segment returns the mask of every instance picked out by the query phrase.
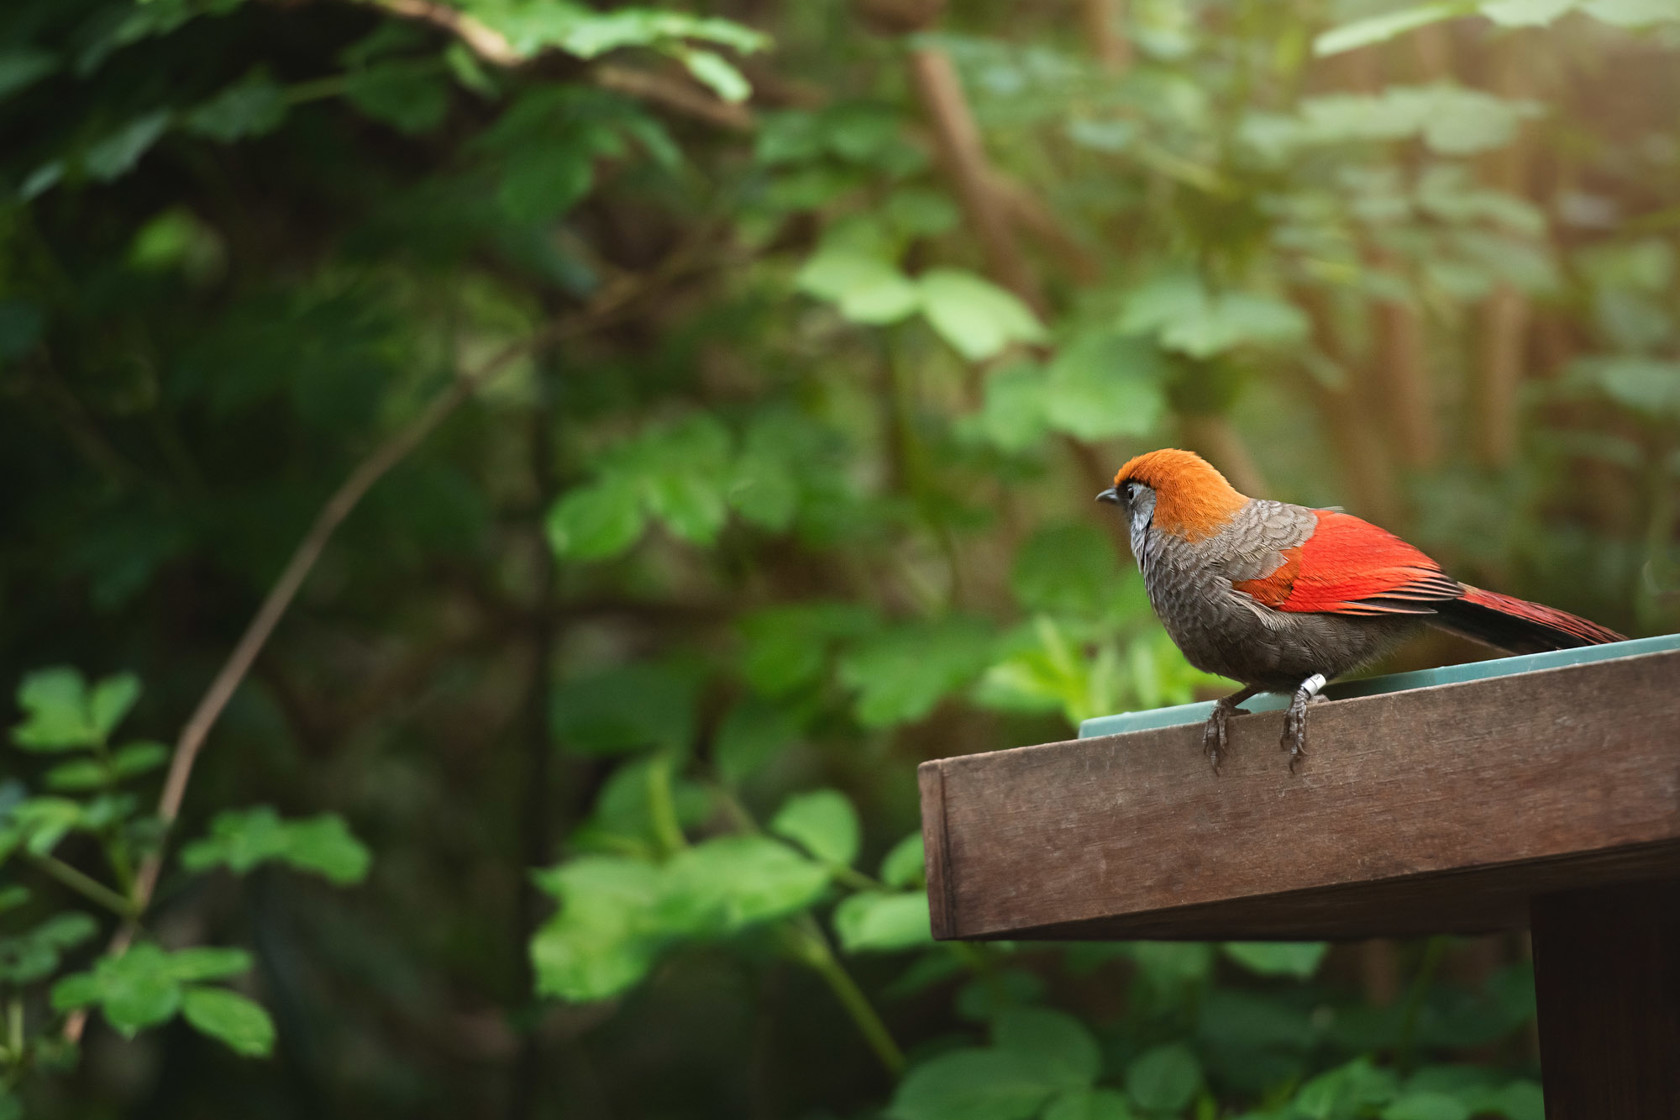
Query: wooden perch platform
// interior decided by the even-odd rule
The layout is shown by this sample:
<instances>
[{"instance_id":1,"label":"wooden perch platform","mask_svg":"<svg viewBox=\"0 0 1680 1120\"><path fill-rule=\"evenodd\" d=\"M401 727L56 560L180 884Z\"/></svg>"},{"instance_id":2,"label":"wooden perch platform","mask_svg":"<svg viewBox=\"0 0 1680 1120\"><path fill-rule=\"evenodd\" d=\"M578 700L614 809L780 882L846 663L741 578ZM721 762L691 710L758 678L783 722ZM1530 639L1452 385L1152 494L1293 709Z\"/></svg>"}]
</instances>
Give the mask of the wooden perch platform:
<instances>
[{"instance_id":1,"label":"wooden perch platform","mask_svg":"<svg viewBox=\"0 0 1680 1120\"><path fill-rule=\"evenodd\" d=\"M1282 715L1265 711L1233 719L1224 773L1215 775L1202 755L1200 722L1206 705L1167 711L1175 725L923 763L920 778L932 926L936 938L1089 939L1310 939L1482 932L1526 927L1533 898L1579 888L1680 877L1680 639L1674 636L1455 667L1458 682L1404 689L1417 674L1385 679L1390 690L1316 705L1308 713L1308 756L1292 775L1278 744ZM1351 691L1384 689L1381 682L1357 682ZM1145 712L1132 719L1147 724L1163 717Z\"/></svg>"},{"instance_id":2,"label":"wooden perch platform","mask_svg":"<svg viewBox=\"0 0 1680 1120\"><path fill-rule=\"evenodd\" d=\"M1677 1120L1680 1116L1680 635L1357 681L1308 713L1308 757L1293 775L1278 747L1282 718L1275 710L1233 719L1225 773L1215 776L1201 754L1206 704L1088 721L1078 740L923 763L920 780L931 925L937 938L1084 939L1324 939L1532 929L1547 1120Z\"/></svg>"}]
</instances>

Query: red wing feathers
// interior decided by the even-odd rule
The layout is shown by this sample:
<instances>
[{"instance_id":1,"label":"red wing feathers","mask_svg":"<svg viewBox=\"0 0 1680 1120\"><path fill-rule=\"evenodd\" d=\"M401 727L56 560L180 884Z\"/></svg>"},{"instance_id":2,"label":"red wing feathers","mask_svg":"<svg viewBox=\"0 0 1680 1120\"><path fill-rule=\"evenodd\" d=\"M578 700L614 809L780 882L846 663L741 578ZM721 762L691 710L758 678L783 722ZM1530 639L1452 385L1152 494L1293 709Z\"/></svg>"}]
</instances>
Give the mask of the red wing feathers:
<instances>
[{"instance_id":1,"label":"red wing feathers","mask_svg":"<svg viewBox=\"0 0 1680 1120\"><path fill-rule=\"evenodd\" d=\"M1440 567L1425 554L1386 531L1353 516L1329 510L1315 510L1318 525L1301 545L1284 551L1285 563L1266 577L1232 584L1235 588L1276 609L1292 612L1360 615L1433 614L1437 604L1462 595L1462 586L1442 573Z\"/></svg>"}]
</instances>

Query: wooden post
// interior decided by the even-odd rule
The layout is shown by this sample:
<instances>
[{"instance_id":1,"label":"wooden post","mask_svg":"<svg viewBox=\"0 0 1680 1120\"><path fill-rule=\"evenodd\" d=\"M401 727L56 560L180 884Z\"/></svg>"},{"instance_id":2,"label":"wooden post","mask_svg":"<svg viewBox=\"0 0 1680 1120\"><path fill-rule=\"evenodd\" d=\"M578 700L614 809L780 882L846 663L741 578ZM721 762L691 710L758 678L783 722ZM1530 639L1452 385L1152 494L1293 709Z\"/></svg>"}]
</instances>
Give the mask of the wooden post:
<instances>
[{"instance_id":1,"label":"wooden post","mask_svg":"<svg viewBox=\"0 0 1680 1120\"><path fill-rule=\"evenodd\" d=\"M1533 899L1531 913L1547 1120L1673 1120L1680 1115L1680 880L1554 893Z\"/></svg>"}]
</instances>

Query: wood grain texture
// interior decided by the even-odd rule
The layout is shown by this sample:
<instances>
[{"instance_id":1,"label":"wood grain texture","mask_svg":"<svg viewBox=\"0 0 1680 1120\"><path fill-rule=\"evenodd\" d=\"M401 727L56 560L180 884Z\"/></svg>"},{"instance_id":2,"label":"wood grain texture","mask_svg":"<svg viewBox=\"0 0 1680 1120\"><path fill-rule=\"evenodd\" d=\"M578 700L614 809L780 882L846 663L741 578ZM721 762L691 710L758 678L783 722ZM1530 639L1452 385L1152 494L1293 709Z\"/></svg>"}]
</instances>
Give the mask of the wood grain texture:
<instances>
[{"instance_id":1,"label":"wood grain texture","mask_svg":"<svg viewBox=\"0 0 1680 1120\"><path fill-rule=\"evenodd\" d=\"M932 761L922 767L924 829L935 936L943 938L1339 938L1522 928L1535 895L1680 874L1680 650L1315 705L1308 716L1309 756L1293 775L1278 747L1281 715L1261 712L1232 720L1230 757L1221 776L1213 774L1202 756L1199 726L1183 726Z\"/></svg>"},{"instance_id":2,"label":"wood grain texture","mask_svg":"<svg viewBox=\"0 0 1680 1120\"><path fill-rule=\"evenodd\" d=\"M1680 1115L1680 881L1565 892L1537 898L1531 908L1547 1120L1673 1120Z\"/></svg>"}]
</instances>

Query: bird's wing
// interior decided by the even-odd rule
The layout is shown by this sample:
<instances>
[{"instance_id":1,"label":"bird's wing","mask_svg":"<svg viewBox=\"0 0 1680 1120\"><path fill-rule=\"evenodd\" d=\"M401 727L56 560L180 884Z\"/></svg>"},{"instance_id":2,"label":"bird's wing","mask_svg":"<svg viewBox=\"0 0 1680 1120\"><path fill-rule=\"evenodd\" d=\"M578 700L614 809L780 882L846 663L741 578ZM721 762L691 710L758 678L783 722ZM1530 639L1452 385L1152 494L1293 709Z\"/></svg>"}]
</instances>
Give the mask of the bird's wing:
<instances>
[{"instance_id":1,"label":"bird's wing","mask_svg":"<svg viewBox=\"0 0 1680 1120\"><path fill-rule=\"evenodd\" d=\"M1358 615L1434 614L1436 605L1463 595L1463 586L1444 574L1433 560L1389 532L1353 516L1329 510L1313 510L1315 522L1300 543L1280 551L1281 562L1269 572L1251 579L1233 581L1233 588L1274 609L1282 611Z\"/></svg>"}]
</instances>

